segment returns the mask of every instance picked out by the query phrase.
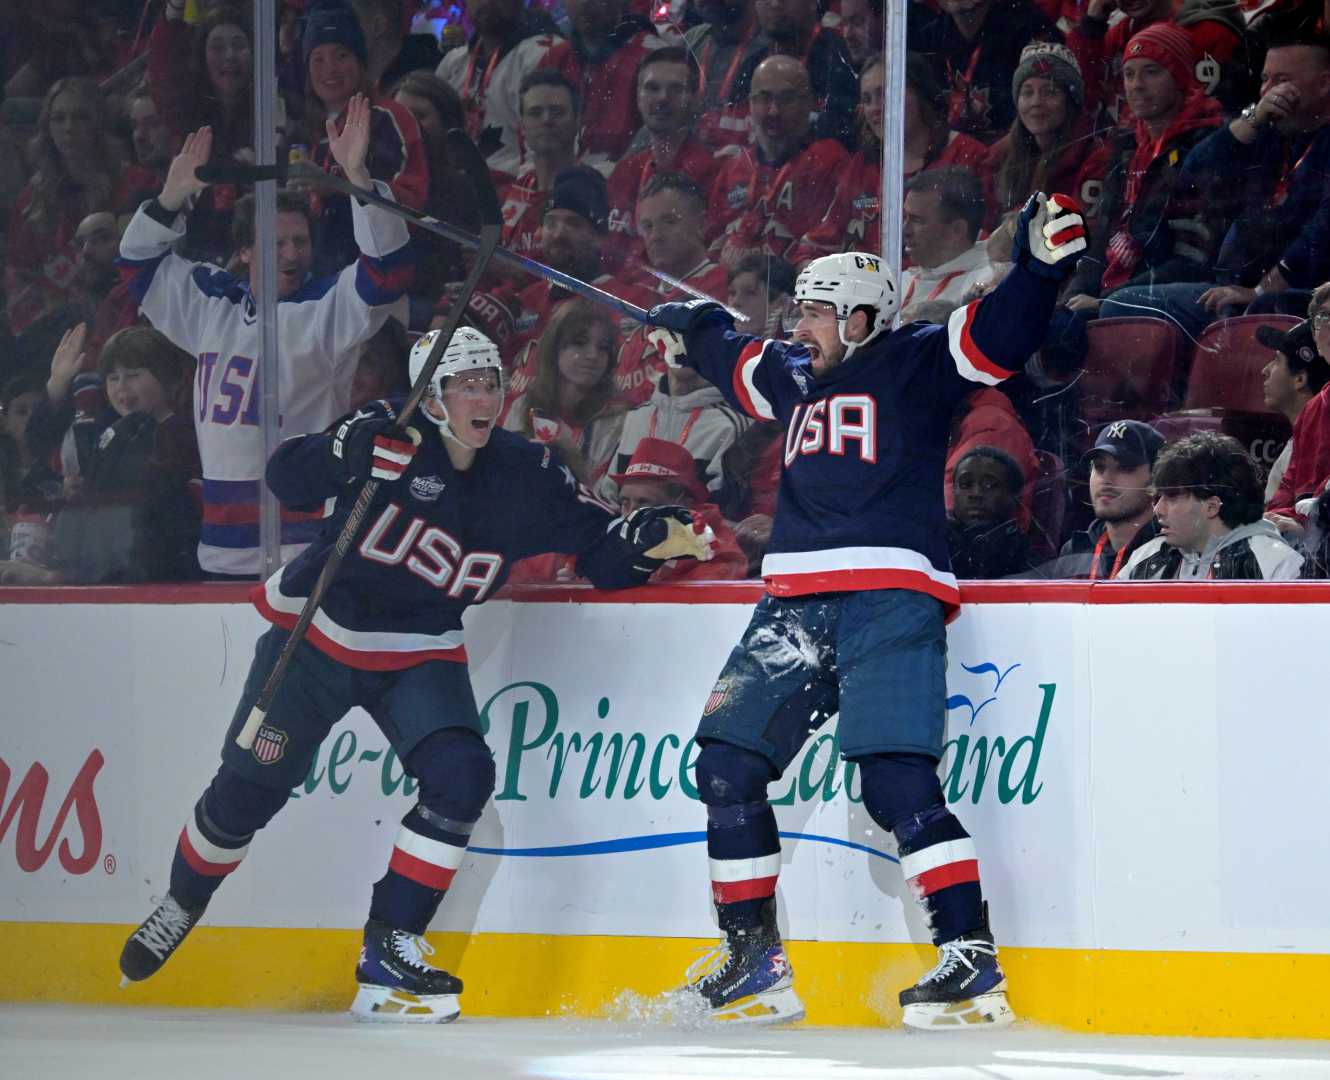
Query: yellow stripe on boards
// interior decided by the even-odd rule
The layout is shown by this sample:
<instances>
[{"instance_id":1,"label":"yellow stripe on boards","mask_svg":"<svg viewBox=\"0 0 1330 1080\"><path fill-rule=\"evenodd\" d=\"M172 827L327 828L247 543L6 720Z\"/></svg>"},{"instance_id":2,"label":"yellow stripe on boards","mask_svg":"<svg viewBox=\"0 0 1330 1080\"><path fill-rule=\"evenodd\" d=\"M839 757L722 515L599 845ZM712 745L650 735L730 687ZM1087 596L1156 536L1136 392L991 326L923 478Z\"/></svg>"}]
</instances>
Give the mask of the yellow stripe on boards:
<instances>
[{"instance_id":1,"label":"yellow stripe on boards","mask_svg":"<svg viewBox=\"0 0 1330 1080\"><path fill-rule=\"evenodd\" d=\"M1211 1037L1330 1038L1330 956L1318 955L1005 948L1001 952L1012 1007L1022 1020L1089 1032ZM0 954L6 958L0 1001L108 1005L249 1008L271 1010L346 1010L355 994L354 971L360 944L360 931L199 926L158 976L120 990L117 958L131 926L0 922ZM435 933L428 936L437 950L431 960L463 978L462 1016L630 1015L622 1000L641 1001L678 985L687 966L714 942L666 938ZM810 1024L845 1026L900 1025L896 994L936 961L929 946L792 941L787 947Z\"/></svg>"}]
</instances>

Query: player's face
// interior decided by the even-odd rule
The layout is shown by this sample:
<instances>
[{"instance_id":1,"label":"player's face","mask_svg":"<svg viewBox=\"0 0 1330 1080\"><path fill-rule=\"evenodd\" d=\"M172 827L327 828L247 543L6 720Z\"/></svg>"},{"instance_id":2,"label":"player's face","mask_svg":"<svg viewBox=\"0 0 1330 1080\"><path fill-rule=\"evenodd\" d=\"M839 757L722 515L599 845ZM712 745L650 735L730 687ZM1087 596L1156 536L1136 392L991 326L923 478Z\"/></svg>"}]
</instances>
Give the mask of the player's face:
<instances>
[{"instance_id":1,"label":"player's face","mask_svg":"<svg viewBox=\"0 0 1330 1080\"><path fill-rule=\"evenodd\" d=\"M646 66L638 80L637 103L647 130L654 134L669 134L686 127L692 120L695 102L689 81L689 69L684 63L656 63Z\"/></svg>"},{"instance_id":2,"label":"player's face","mask_svg":"<svg viewBox=\"0 0 1330 1080\"><path fill-rule=\"evenodd\" d=\"M449 377L444 381L443 400L451 430L464 445L473 449L483 448L488 442L496 424L503 402L498 373L491 370L470 372ZM433 399L426 399L426 406L435 416L439 415L436 403Z\"/></svg>"},{"instance_id":3,"label":"player's face","mask_svg":"<svg viewBox=\"0 0 1330 1080\"><path fill-rule=\"evenodd\" d=\"M706 256L704 242L705 208L681 192L667 190L643 199L638 206L638 229L644 243L649 264L676 276L692 269Z\"/></svg>"},{"instance_id":4,"label":"player's face","mask_svg":"<svg viewBox=\"0 0 1330 1080\"><path fill-rule=\"evenodd\" d=\"M561 345L557 357L558 374L562 380L583 393L588 392L597 386L604 377L613 360L613 339L610 327L602 323L592 323L576 328Z\"/></svg>"},{"instance_id":5,"label":"player's face","mask_svg":"<svg viewBox=\"0 0 1330 1080\"><path fill-rule=\"evenodd\" d=\"M521 124L523 139L535 155L570 152L575 144L578 121L571 98L566 89L558 86L534 86L521 97Z\"/></svg>"},{"instance_id":6,"label":"player's face","mask_svg":"<svg viewBox=\"0 0 1330 1080\"><path fill-rule=\"evenodd\" d=\"M1146 462L1134 467L1126 467L1111 454L1102 452L1092 458L1089 485L1091 503L1096 517L1105 522L1131 521L1147 513L1150 508L1149 482L1150 468Z\"/></svg>"},{"instance_id":7,"label":"player's face","mask_svg":"<svg viewBox=\"0 0 1330 1080\"><path fill-rule=\"evenodd\" d=\"M1009 488L1007 471L1000 463L989 458L975 456L963 460L953 472L953 509L957 521L966 526L1002 523L1013 519L1015 511L1015 501Z\"/></svg>"},{"instance_id":8,"label":"player's face","mask_svg":"<svg viewBox=\"0 0 1330 1080\"><path fill-rule=\"evenodd\" d=\"M331 114L339 114L360 87L364 76L364 68L355 53L341 45L334 43L327 43L316 46L311 52L308 63L310 84L325 109Z\"/></svg>"},{"instance_id":9,"label":"player's face","mask_svg":"<svg viewBox=\"0 0 1330 1080\"><path fill-rule=\"evenodd\" d=\"M1022 83L1017 98L1017 110L1021 121L1032 136L1037 137L1054 134L1066 120L1068 103L1067 95L1051 80L1033 75Z\"/></svg>"},{"instance_id":10,"label":"player's face","mask_svg":"<svg viewBox=\"0 0 1330 1080\"><path fill-rule=\"evenodd\" d=\"M812 356L812 368L815 376L822 376L831 370L843 360L846 346L840 340L835 310L832 304L812 301L802 301L798 306L800 317L790 337L808 348Z\"/></svg>"},{"instance_id":11,"label":"player's face","mask_svg":"<svg viewBox=\"0 0 1330 1080\"><path fill-rule=\"evenodd\" d=\"M1191 492L1165 491L1158 492L1154 499L1154 511L1160 527L1160 533L1167 542L1185 551L1201 552L1210 533L1210 523L1218 514L1220 500L1213 496L1203 500Z\"/></svg>"},{"instance_id":12,"label":"player's face","mask_svg":"<svg viewBox=\"0 0 1330 1080\"><path fill-rule=\"evenodd\" d=\"M1137 57L1126 61L1123 66L1124 93L1128 103L1136 117L1146 122L1161 121L1172 115L1182 105L1182 96L1171 74L1161 65L1149 59Z\"/></svg>"},{"instance_id":13,"label":"player's face","mask_svg":"<svg viewBox=\"0 0 1330 1080\"><path fill-rule=\"evenodd\" d=\"M248 36L240 26L223 24L216 27L209 33L205 46L205 61L210 82L222 100L233 100L248 89L252 81L252 52Z\"/></svg>"}]
</instances>

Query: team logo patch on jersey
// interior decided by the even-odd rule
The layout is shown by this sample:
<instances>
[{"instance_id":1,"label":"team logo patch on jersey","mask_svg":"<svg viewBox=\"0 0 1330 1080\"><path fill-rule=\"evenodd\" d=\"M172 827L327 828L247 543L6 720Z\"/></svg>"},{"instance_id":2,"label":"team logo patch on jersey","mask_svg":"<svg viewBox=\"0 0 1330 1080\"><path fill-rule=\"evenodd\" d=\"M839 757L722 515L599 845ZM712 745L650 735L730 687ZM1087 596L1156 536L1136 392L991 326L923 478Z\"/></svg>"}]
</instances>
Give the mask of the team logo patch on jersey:
<instances>
[{"instance_id":1,"label":"team logo patch on jersey","mask_svg":"<svg viewBox=\"0 0 1330 1080\"><path fill-rule=\"evenodd\" d=\"M519 333L523 333L529 330L535 326L539 317L537 312L525 312L517 317L514 321L514 332Z\"/></svg>"},{"instance_id":2,"label":"team logo patch on jersey","mask_svg":"<svg viewBox=\"0 0 1330 1080\"><path fill-rule=\"evenodd\" d=\"M719 680L715 685L706 702L703 712L703 716L709 716L720 708L726 701L730 687L726 680Z\"/></svg>"},{"instance_id":3,"label":"team logo patch on jersey","mask_svg":"<svg viewBox=\"0 0 1330 1080\"><path fill-rule=\"evenodd\" d=\"M736 210L742 208L748 200L749 186L741 183L732 187L726 195L727 206L732 210Z\"/></svg>"},{"instance_id":4,"label":"team logo patch on jersey","mask_svg":"<svg viewBox=\"0 0 1330 1080\"><path fill-rule=\"evenodd\" d=\"M446 487L446 483L438 476L414 477L410 484L410 491L413 497L421 501L436 501Z\"/></svg>"},{"instance_id":5,"label":"team logo patch on jersey","mask_svg":"<svg viewBox=\"0 0 1330 1080\"><path fill-rule=\"evenodd\" d=\"M852 202L852 207L856 212L875 211L878 209L878 199L876 195L863 194L856 197Z\"/></svg>"},{"instance_id":6,"label":"team logo patch on jersey","mask_svg":"<svg viewBox=\"0 0 1330 1080\"><path fill-rule=\"evenodd\" d=\"M260 764L266 765L275 763L282 758L289 736L285 732L265 723L260 728L256 736L252 749L253 755Z\"/></svg>"}]
</instances>

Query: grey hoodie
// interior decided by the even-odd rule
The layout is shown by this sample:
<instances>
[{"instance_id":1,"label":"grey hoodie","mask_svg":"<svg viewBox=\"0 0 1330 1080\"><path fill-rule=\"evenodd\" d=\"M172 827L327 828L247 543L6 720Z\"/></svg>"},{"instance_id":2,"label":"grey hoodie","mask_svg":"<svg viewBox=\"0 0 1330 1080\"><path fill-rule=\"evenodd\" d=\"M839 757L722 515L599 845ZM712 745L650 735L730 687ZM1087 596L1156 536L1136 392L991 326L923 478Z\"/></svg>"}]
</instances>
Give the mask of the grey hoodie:
<instances>
[{"instance_id":1,"label":"grey hoodie","mask_svg":"<svg viewBox=\"0 0 1330 1080\"><path fill-rule=\"evenodd\" d=\"M1304 558L1285 542L1274 525L1262 519L1236 528L1221 536L1211 538L1200 553L1183 551L1159 537L1140 547L1118 574L1120 578L1135 580L1293 580L1298 578Z\"/></svg>"}]
</instances>

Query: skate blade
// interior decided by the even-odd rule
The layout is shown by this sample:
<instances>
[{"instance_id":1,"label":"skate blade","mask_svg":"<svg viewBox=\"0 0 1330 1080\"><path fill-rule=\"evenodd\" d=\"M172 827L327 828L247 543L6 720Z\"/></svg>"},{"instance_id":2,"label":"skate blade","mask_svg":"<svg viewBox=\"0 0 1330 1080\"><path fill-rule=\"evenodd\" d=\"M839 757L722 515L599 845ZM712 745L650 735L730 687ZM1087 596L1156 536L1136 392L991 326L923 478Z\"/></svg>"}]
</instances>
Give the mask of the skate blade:
<instances>
[{"instance_id":1,"label":"skate blade","mask_svg":"<svg viewBox=\"0 0 1330 1080\"><path fill-rule=\"evenodd\" d=\"M456 1020L461 1013L457 995L419 996L387 987L361 985L351 1007L351 1012L357 1021L383 1023L446 1023Z\"/></svg>"},{"instance_id":2,"label":"skate blade","mask_svg":"<svg viewBox=\"0 0 1330 1080\"><path fill-rule=\"evenodd\" d=\"M930 1031L1005 1027L1013 1023L1015 1018L1003 990L996 990L963 1001L944 1003L916 1003L905 1006L903 1018L906 1027L913 1030Z\"/></svg>"},{"instance_id":3,"label":"skate blade","mask_svg":"<svg viewBox=\"0 0 1330 1080\"><path fill-rule=\"evenodd\" d=\"M744 997L722 1006L711 1009L707 1015L709 1021L728 1024L786 1024L801 1021L805 1016L805 1007L791 986L787 986Z\"/></svg>"}]
</instances>

